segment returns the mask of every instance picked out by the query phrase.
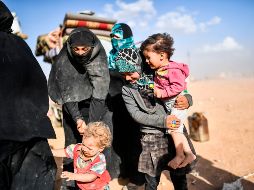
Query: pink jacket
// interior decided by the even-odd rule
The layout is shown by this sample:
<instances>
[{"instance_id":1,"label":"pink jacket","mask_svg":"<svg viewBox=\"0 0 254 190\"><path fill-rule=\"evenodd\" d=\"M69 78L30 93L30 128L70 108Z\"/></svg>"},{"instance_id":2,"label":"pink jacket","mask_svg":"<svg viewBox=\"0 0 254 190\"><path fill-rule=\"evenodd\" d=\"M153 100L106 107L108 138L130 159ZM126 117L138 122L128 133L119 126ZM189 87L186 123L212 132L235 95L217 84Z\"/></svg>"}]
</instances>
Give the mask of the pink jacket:
<instances>
[{"instance_id":1,"label":"pink jacket","mask_svg":"<svg viewBox=\"0 0 254 190\"><path fill-rule=\"evenodd\" d=\"M170 61L168 65L163 66L156 71L154 81L155 85L154 87L158 92L159 90L162 97L160 98L169 98L173 97L177 95L187 88L187 86L185 80L189 75L189 69L188 65L182 63L178 63L171 61Z\"/></svg>"}]
</instances>

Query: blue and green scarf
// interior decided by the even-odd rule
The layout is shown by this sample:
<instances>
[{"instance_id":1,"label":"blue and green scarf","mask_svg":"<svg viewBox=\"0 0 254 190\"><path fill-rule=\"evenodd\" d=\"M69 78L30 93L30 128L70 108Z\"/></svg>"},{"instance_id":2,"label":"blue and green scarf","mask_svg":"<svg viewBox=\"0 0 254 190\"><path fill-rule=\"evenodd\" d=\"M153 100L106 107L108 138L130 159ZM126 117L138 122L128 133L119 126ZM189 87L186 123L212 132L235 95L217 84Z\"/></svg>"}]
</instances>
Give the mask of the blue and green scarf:
<instances>
[{"instance_id":1,"label":"blue and green scarf","mask_svg":"<svg viewBox=\"0 0 254 190\"><path fill-rule=\"evenodd\" d=\"M131 48L136 49L136 46L135 46L132 32L130 28L127 24L122 23L118 23L114 25L111 31L111 41L113 49L109 52L108 62L108 66L110 70L115 70L116 68L115 60L119 51L122 49L127 48ZM119 38L113 38L113 36L117 36Z\"/></svg>"}]
</instances>

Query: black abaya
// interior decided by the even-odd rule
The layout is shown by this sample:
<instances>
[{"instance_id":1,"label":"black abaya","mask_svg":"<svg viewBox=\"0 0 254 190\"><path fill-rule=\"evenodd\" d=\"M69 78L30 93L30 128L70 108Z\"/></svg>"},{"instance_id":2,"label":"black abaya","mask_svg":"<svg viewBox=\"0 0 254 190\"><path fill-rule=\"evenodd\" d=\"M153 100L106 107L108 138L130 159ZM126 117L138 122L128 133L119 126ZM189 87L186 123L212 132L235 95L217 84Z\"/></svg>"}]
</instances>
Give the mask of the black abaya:
<instances>
[{"instance_id":1,"label":"black abaya","mask_svg":"<svg viewBox=\"0 0 254 190\"><path fill-rule=\"evenodd\" d=\"M48 143L46 138L55 138L55 133L47 116L48 106L47 82L42 70L27 44L21 38L10 33L13 20L11 13L1 0L0 3L0 91L0 177L0 190L29 190L33 189L40 190L53 190L56 171L56 165Z\"/></svg>"}]
</instances>

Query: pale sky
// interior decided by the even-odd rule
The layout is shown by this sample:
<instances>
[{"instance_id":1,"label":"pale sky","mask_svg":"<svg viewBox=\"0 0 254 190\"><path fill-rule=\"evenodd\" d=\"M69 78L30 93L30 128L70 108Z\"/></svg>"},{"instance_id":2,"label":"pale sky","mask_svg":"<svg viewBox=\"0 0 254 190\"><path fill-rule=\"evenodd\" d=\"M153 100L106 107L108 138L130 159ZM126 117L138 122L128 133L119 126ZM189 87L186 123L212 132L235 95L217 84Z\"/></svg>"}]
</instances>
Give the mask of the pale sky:
<instances>
[{"instance_id":1,"label":"pale sky","mask_svg":"<svg viewBox=\"0 0 254 190\"><path fill-rule=\"evenodd\" d=\"M216 76L223 74L228 75L250 75L254 76L254 27L253 23L254 17L254 1L250 0L172 0L168 1L158 0L96 0L92 1L82 0L42 0L35 1L31 0L3 0L10 10L17 13L22 26L22 31L30 37L26 41L34 53L37 35L48 33L62 23L66 12L70 12L74 13L84 10L92 10L99 16L116 19L120 22L124 22L130 25L134 34L134 38L136 42L144 40L150 35L160 32L166 32L172 35L175 41L175 53L172 58L172 60L189 64L192 78ZM49 64L43 62L41 57L37 57L45 74L48 75L50 68Z\"/></svg>"}]
</instances>

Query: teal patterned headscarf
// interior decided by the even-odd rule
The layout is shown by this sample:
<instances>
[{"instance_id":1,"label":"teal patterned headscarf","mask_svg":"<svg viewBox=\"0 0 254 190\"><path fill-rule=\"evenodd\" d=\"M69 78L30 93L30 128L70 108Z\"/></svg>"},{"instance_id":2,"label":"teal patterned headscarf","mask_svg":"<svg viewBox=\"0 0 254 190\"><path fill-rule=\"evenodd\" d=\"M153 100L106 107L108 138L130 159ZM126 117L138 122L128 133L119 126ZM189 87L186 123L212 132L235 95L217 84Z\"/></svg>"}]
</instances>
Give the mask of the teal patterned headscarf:
<instances>
[{"instance_id":1,"label":"teal patterned headscarf","mask_svg":"<svg viewBox=\"0 0 254 190\"><path fill-rule=\"evenodd\" d=\"M115 63L115 68L118 72L122 73L129 72L127 73L136 72L141 73L141 58L138 52L137 53L137 49L131 48L123 48L117 52L117 56L116 56L114 61Z\"/></svg>"},{"instance_id":2,"label":"teal patterned headscarf","mask_svg":"<svg viewBox=\"0 0 254 190\"><path fill-rule=\"evenodd\" d=\"M119 50L115 59L115 70L121 73L130 73L137 72L140 74L140 78L138 79L136 83L129 84L135 88L142 89L150 93L150 92L154 92L153 91L154 86L153 75L148 75L144 73L142 73L141 64L142 61L140 56L138 50L133 48L124 48L120 50Z\"/></svg>"},{"instance_id":3,"label":"teal patterned headscarf","mask_svg":"<svg viewBox=\"0 0 254 190\"><path fill-rule=\"evenodd\" d=\"M109 69L114 70L116 69L115 60L116 57L119 50L126 48L131 48L135 49L136 47L134 43L133 35L131 29L127 24L123 23L118 23L114 25L111 31L111 41L113 49L110 51L108 61L109 66L108 64Z\"/></svg>"}]
</instances>

